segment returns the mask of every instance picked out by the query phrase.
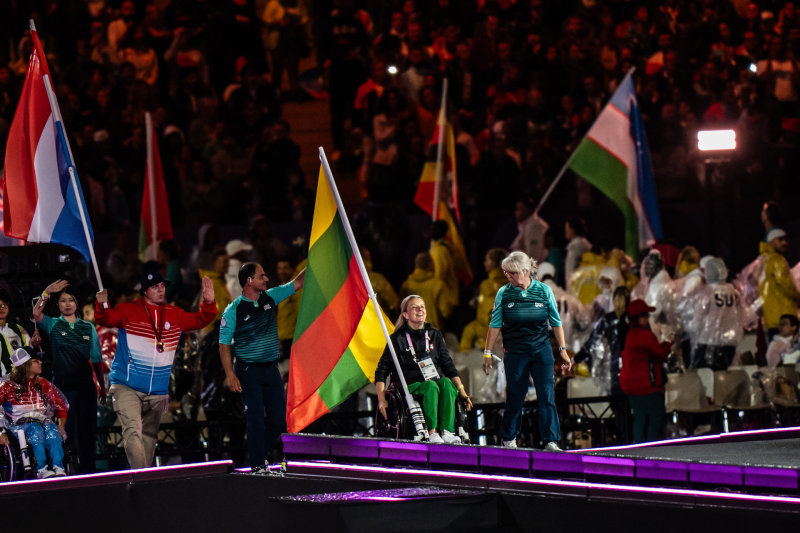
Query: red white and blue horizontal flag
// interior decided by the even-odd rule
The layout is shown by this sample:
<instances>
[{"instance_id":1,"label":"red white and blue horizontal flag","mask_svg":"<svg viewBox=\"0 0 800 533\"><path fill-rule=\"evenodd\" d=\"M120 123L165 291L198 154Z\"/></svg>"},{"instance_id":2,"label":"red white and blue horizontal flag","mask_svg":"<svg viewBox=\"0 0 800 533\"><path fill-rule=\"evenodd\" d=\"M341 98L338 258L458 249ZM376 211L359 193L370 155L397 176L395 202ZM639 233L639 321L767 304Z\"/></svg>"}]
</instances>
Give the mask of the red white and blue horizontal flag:
<instances>
[{"instance_id":1,"label":"red white and blue horizontal flag","mask_svg":"<svg viewBox=\"0 0 800 533\"><path fill-rule=\"evenodd\" d=\"M34 45L21 95L9 133L6 149L3 192L3 222L5 235L32 242L63 244L79 251L87 262L91 261L90 247L94 239L82 192L70 151L43 51L36 32L31 31Z\"/></svg>"}]
</instances>

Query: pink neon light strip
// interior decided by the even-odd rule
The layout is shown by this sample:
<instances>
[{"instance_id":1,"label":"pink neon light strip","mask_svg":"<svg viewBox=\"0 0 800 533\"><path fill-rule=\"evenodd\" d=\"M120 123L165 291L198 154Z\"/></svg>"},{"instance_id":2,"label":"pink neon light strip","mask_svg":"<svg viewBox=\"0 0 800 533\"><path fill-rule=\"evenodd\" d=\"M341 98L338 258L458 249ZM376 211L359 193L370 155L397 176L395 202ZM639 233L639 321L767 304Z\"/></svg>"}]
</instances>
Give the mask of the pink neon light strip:
<instances>
[{"instance_id":1,"label":"pink neon light strip","mask_svg":"<svg viewBox=\"0 0 800 533\"><path fill-rule=\"evenodd\" d=\"M597 452L623 450L635 449L667 445L704 443L709 441L724 440L730 439L736 437L751 437L763 435L786 433L800 433L800 428L796 427L790 427L786 428L774 428L758 430L750 430L692 437L688 437L634 444L617 446L564 450L569 453Z\"/></svg>"},{"instance_id":2,"label":"pink neon light strip","mask_svg":"<svg viewBox=\"0 0 800 533\"><path fill-rule=\"evenodd\" d=\"M609 489L632 493L641 493L680 496L687 496L733 500L761 502L784 503L800 505L800 498L784 496L766 496L723 493L690 489L684 489L632 486L575 481L534 479L503 475L492 475L406 468L400 469L372 466L335 464L326 462L313 462L289 461L286 466L291 467L314 468L322 470L347 470L372 473L391 474L400 476L421 475L432 477L484 481L502 481L542 487L552 486L591 489Z\"/></svg>"},{"instance_id":3,"label":"pink neon light strip","mask_svg":"<svg viewBox=\"0 0 800 533\"><path fill-rule=\"evenodd\" d=\"M212 462L183 464L132 470L122 470L105 472L90 474L83 474L44 479L38 479L15 481L11 481L3 484L3 486L20 486L33 485L45 483L57 483L59 482L107 478L114 477L135 476L136 473L186 470L227 465L233 466L233 461L229 460L222 460Z\"/></svg>"}]
</instances>

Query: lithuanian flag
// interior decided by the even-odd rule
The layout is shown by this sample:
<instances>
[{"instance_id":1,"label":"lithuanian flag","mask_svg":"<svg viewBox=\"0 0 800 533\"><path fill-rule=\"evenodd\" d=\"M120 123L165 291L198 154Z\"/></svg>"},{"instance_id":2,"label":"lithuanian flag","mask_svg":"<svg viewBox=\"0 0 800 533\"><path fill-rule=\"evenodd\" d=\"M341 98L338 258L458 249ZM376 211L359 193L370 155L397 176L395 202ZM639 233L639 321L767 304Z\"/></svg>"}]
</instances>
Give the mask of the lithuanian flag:
<instances>
[{"instance_id":1,"label":"lithuanian flag","mask_svg":"<svg viewBox=\"0 0 800 533\"><path fill-rule=\"evenodd\" d=\"M374 374L378 361L386 346L386 339L346 232L346 218L339 213L333 192L321 167L319 177L304 286L291 354L287 406L287 424L289 432L298 432L374 379ZM384 314L384 319L391 334L392 327Z\"/></svg>"}]
</instances>

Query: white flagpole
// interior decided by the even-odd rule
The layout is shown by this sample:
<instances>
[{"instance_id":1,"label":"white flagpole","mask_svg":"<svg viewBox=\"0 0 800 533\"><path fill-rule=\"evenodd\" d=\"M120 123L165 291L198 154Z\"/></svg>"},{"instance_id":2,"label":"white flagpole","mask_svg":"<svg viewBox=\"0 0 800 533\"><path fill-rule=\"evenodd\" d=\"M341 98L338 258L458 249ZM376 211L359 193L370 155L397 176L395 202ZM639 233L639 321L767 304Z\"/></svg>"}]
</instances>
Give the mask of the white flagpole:
<instances>
[{"instance_id":1,"label":"white flagpole","mask_svg":"<svg viewBox=\"0 0 800 533\"><path fill-rule=\"evenodd\" d=\"M437 156L435 170L435 177L434 196L432 210L432 220L437 221L438 208L440 199L440 186L442 179L442 164L444 141L444 132L446 120L446 108L448 85L448 81L445 77L443 81L442 93L438 123L439 124L437 146Z\"/></svg>"},{"instance_id":2,"label":"white flagpole","mask_svg":"<svg viewBox=\"0 0 800 533\"><path fill-rule=\"evenodd\" d=\"M336 203L338 212L342 220L345 231L362 278L377 315L401 383L407 403L412 413L418 436L427 438L428 434L421 411L409 391L407 383L401 370L400 364L389 334L375 293L369 278L342 202L323 148L319 146L319 157L329 185ZM414 405L417 405L418 413L414 412Z\"/></svg>"},{"instance_id":3,"label":"white flagpole","mask_svg":"<svg viewBox=\"0 0 800 533\"><path fill-rule=\"evenodd\" d=\"M70 175L70 179L80 216L85 236L99 291L104 290L97 261L95 254L91 237L88 226L86 214L83 208L83 200L80 196L79 192L74 164L70 145L65 133L59 107L48 75L44 75L45 87L54 117L55 124L63 137L69 153L68 171Z\"/></svg>"},{"instance_id":4,"label":"white flagpole","mask_svg":"<svg viewBox=\"0 0 800 533\"><path fill-rule=\"evenodd\" d=\"M157 141L153 137L152 118L149 111L145 113L146 131L146 140L148 184L150 210L151 234L151 245L146 248L145 259L155 259L155 251L157 235L157 222L155 198L153 143Z\"/></svg>"}]
</instances>

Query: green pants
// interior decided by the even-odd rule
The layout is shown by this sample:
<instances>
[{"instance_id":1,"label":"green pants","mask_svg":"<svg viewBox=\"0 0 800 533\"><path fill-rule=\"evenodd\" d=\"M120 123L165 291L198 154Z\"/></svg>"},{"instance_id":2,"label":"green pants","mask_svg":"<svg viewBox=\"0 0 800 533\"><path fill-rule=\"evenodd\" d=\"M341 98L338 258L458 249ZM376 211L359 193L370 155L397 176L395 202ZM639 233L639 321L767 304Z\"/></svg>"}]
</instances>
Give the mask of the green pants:
<instances>
[{"instance_id":1,"label":"green pants","mask_svg":"<svg viewBox=\"0 0 800 533\"><path fill-rule=\"evenodd\" d=\"M413 394L422 395L422 411L429 430L445 430L454 433L455 411L455 401L458 395L458 391L450 379L445 377L434 381L434 380L408 384L409 391Z\"/></svg>"}]
</instances>

